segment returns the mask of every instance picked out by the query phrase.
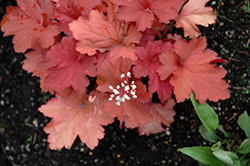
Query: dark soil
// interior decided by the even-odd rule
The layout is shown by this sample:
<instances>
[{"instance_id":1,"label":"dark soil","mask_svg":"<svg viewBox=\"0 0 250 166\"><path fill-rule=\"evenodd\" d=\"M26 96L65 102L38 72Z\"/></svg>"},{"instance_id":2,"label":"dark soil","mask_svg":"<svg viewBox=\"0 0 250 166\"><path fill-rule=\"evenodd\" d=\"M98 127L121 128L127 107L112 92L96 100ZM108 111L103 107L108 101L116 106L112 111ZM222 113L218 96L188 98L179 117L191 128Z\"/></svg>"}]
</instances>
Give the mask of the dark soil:
<instances>
[{"instance_id":1,"label":"dark soil","mask_svg":"<svg viewBox=\"0 0 250 166\"><path fill-rule=\"evenodd\" d=\"M172 166L176 165L187 166L198 166L197 162L177 151L178 148L193 146L211 146L199 134L198 129L201 123L195 113L190 101L178 104L175 108L176 112L175 121L170 129L166 132L149 136L139 136L136 130L120 129L117 121L113 124L106 127L105 137L93 151L89 150L78 138L70 150L64 149L55 151L48 148L47 135L42 128L48 123L50 119L44 116L37 109L49 99L50 95L41 92L38 79L34 77L22 69L22 61L26 58L21 54L16 54L11 43L12 37L4 37L1 31L0 33L0 134L0 166L15 166L19 165L26 166L45 166L56 165L60 166L87 165L106 165L110 166L117 165L141 165L145 166L158 165L163 165ZM201 27L203 34L207 37L208 47L217 52L220 56L229 62L224 65L228 73L225 79L230 85L231 98L224 101L220 101L216 103L209 102L216 111L219 116L221 124L225 126L228 131L240 132L237 122L238 115L246 111L250 112L250 20L249 1L247 0L218 0L209 3L219 15L216 23L208 28ZM2 18L8 5L15 5L15 1L0 0L0 20Z\"/></svg>"}]
</instances>

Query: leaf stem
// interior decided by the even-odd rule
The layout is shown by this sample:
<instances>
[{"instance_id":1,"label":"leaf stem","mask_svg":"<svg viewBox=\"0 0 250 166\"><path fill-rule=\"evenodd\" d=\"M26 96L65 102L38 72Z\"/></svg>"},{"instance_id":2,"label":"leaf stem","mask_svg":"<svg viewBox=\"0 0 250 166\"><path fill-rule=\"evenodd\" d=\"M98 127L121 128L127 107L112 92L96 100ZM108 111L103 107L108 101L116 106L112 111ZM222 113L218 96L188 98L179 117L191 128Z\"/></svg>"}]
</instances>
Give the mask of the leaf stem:
<instances>
[{"instance_id":1,"label":"leaf stem","mask_svg":"<svg viewBox=\"0 0 250 166\"><path fill-rule=\"evenodd\" d=\"M225 141L217 135L215 134L218 140L219 139L221 141Z\"/></svg>"},{"instance_id":2,"label":"leaf stem","mask_svg":"<svg viewBox=\"0 0 250 166\"><path fill-rule=\"evenodd\" d=\"M218 14L217 15L217 16L226 20L234 24L234 21L231 20L225 17Z\"/></svg>"},{"instance_id":3,"label":"leaf stem","mask_svg":"<svg viewBox=\"0 0 250 166\"><path fill-rule=\"evenodd\" d=\"M162 36L165 36L169 30L173 25L175 22L175 20L173 20L170 24L165 31L164 31Z\"/></svg>"}]
</instances>

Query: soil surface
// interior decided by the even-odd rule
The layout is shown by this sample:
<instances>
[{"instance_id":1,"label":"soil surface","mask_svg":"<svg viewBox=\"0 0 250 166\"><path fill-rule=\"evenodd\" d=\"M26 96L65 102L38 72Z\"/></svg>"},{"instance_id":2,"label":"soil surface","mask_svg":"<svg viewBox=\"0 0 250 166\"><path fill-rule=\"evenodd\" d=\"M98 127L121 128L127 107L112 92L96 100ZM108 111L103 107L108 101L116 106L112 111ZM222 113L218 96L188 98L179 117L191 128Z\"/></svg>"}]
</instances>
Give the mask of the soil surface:
<instances>
[{"instance_id":1,"label":"soil surface","mask_svg":"<svg viewBox=\"0 0 250 166\"><path fill-rule=\"evenodd\" d=\"M148 166L157 165L176 166L174 165L187 166L198 166L197 162L177 151L178 148L194 146L211 146L211 144L205 141L199 134L198 129L201 124L189 100L185 102L177 104L175 108L176 112L175 121L167 131L162 133L149 136L139 136L136 130L120 129L118 121L106 127L105 138L100 141L98 147L91 151L77 138L71 149L54 150L50 150L47 140L47 134L43 131L43 127L51 120L38 111L38 108L49 100L50 95L44 93L40 90L38 78L33 77L28 73L22 69L22 62L25 58L23 54L18 54L13 51L12 37L2 37L4 33L0 32L0 142L0 166L54 166L102 165L106 166L127 165L133 166L138 165ZM250 16L250 11L249 0L219 0L217 1L211 1L207 4L212 6L218 14L218 18L215 24L207 28L200 27L202 32L207 38L208 48L217 52L219 56L228 61L228 63L222 64L228 72L225 79L230 85L231 96L229 99L215 103L209 102L219 116L221 124L230 132L241 132L237 124L237 117L246 110L250 115ZM0 0L0 20L5 13L6 6L15 5L15 1Z\"/></svg>"}]
</instances>

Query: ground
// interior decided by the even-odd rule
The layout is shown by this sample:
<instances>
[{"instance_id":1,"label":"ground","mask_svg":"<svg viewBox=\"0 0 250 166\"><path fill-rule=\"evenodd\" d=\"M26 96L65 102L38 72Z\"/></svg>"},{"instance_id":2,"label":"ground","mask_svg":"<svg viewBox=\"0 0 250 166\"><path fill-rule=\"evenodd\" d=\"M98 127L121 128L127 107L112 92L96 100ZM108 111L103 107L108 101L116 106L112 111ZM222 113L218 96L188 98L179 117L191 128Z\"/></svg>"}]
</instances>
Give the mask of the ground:
<instances>
[{"instance_id":1,"label":"ground","mask_svg":"<svg viewBox=\"0 0 250 166\"><path fill-rule=\"evenodd\" d=\"M59 165L57 166L90 165L106 165L110 166L117 165L141 165L145 166L158 165L175 166L173 165L188 166L198 166L197 162L177 151L178 148L193 146L207 146L211 145L202 138L198 131L201 122L199 121L189 100L176 105L175 109L177 113L175 117L175 121L167 131L162 133L149 136L139 136L136 130L132 130L120 129L117 121L113 124L106 127L105 137L94 150L88 149L78 138L70 150L65 149L59 150L50 150L47 141L47 134L43 131L43 127L48 123L50 119L42 115L37 109L49 99L50 95L41 92L38 79L34 77L22 69L22 62L25 57L21 54L16 54L11 43L12 37L4 37L1 31L0 33L0 119L0 166L42 166ZM222 64L228 72L225 79L230 85L231 96L229 99L215 103L209 102L219 116L220 120L220 124L226 126L226 130L230 132L240 132L237 123L237 117L246 110L250 114L250 51L250 17L249 0L221 0L217 1L210 1L207 5L211 5L218 14L218 18L215 24L207 28L201 28L202 32L207 38L209 48L217 52L219 56L228 61L228 63ZM6 6L15 4L16 1L0 0L0 20L5 13Z\"/></svg>"}]
</instances>

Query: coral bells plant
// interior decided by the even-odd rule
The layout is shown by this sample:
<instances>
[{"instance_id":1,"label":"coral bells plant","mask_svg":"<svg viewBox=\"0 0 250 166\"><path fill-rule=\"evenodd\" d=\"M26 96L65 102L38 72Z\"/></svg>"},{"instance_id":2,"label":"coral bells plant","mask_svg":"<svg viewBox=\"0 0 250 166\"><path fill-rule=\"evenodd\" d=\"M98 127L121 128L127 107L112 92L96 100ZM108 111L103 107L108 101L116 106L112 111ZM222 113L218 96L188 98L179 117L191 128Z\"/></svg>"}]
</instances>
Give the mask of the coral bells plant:
<instances>
[{"instance_id":1,"label":"coral bells plant","mask_svg":"<svg viewBox=\"0 0 250 166\"><path fill-rule=\"evenodd\" d=\"M227 62L218 57L214 51L207 49L206 37L202 37L197 25L201 25L207 27L216 21L216 14L211 7L206 6L207 0L77 0L17 0L18 6L7 6L7 13L1 21L1 29L5 36L14 35L13 41L15 52L25 53L26 58L22 68L40 78L41 88L44 92L49 92L55 96L39 109L44 115L53 118L44 129L49 134L48 139L51 149L70 148L77 136L92 150L104 136L104 126L113 122L116 117L120 122L120 127L137 128L140 135L148 135L166 130L163 126L170 126L174 120L175 112L173 108L176 104L190 98L190 94L194 92L195 98L198 102L203 103L207 100L216 101L229 98L230 94L227 83L223 79L226 74L226 70L213 64ZM183 29L183 34L173 33L173 26Z\"/></svg>"}]
</instances>

